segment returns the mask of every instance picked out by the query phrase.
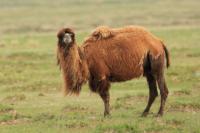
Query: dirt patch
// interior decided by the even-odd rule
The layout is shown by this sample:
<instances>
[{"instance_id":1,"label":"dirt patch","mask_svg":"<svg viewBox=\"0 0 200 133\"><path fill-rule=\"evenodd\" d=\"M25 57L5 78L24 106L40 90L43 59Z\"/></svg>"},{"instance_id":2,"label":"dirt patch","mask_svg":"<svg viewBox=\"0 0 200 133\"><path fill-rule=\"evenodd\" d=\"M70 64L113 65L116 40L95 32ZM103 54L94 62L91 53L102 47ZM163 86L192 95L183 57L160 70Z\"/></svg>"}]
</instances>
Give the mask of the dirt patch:
<instances>
[{"instance_id":1,"label":"dirt patch","mask_svg":"<svg viewBox=\"0 0 200 133\"><path fill-rule=\"evenodd\" d=\"M46 95L42 93L39 93L38 96L42 96L41 97Z\"/></svg>"},{"instance_id":2,"label":"dirt patch","mask_svg":"<svg viewBox=\"0 0 200 133\"><path fill-rule=\"evenodd\" d=\"M19 114L19 112L18 114L16 110L12 109L13 110L8 110L0 113L0 125L13 125L21 123L25 123L25 122L29 121L29 117L27 117Z\"/></svg>"},{"instance_id":3,"label":"dirt patch","mask_svg":"<svg viewBox=\"0 0 200 133\"><path fill-rule=\"evenodd\" d=\"M200 84L198 83L194 85L193 86L193 87L191 91L192 95L194 96L196 96L194 95L199 96L200 88Z\"/></svg>"},{"instance_id":4,"label":"dirt patch","mask_svg":"<svg viewBox=\"0 0 200 133\"><path fill-rule=\"evenodd\" d=\"M200 112L200 105L198 104L173 104L175 105L171 105L168 109L168 111L172 111L175 112L173 111L187 112L192 112L193 113Z\"/></svg>"},{"instance_id":5,"label":"dirt patch","mask_svg":"<svg viewBox=\"0 0 200 133\"><path fill-rule=\"evenodd\" d=\"M12 107L0 104L0 114L7 112L13 111L14 109Z\"/></svg>"},{"instance_id":6,"label":"dirt patch","mask_svg":"<svg viewBox=\"0 0 200 133\"><path fill-rule=\"evenodd\" d=\"M26 99L26 96L23 94L18 94L16 95L8 96L3 99L2 102L10 103L13 104L19 101L22 101Z\"/></svg>"},{"instance_id":7,"label":"dirt patch","mask_svg":"<svg viewBox=\"0 0 200 133\"><path fill-rule=\"evenodd\" d=\"M67 105L69 106L65 106L62 110L64 112L81 112L79 111L84 112L88 111L88 108L87 107L75 106Z\"/></svg>"},{"instance_id":8,"label":"dirt patch","mask_svg":"<svg viewBox=\"0 0 200 133\"><path fill-rule=\"evenodd\" d=\"M191 54L186 54L187 57L200 57L200 54L198 53L189 53Z\"/></svg>"},{"instance_id":9,"label":"dirt patch","mask_svg":"<svg viewBox=\"0 0 200 133\"><path fill-rule=\"evenodd\" d=\"M5 47L5 44L1 43L0 42L0 47Z\"/></svg>"},{"instance_id":10,"label":"dirt patch","mask_svg":"<svg viewBox=\"0 0 200 133\"><path fill-rule=\"evenodd\" d=\"M55 115L50 113L42 113L40 114L35 117L34 117L33 121L43 121L55 119Z\"/></svg>"},{"instance_id":11,"label":"dirt patch","mask_svg":"<svg viewBox=\"0 0 200 133\"><path fill-rule=\"evenodd\" d=\"M171 120L167 120L166 123L167 124L169 124L174 127L178 127L182 126L183 123L184 125L184 121L180 120L172 119Z\"/></svg>"},{"instance_id":12,"label":"dirt patch","mask_svg":"<svg viewBox=\"0 0 200 133\"><path fill-rule=\"evenodd\" d=\"M68 128L79 128L88 127L88 123L84 122L71 122L73 123L69 123L65 124L65 127Z\"/></svg>"},{"instance_id":13,"label":"dirt patch","mask_svg":"<svg viewBox=\"0 0 200 133\"><path fill-rule=\"evenodd\" d=\"M21 124L29 122L29 119L14 119L16 120L12 120L0 122L0 125L12 125Z\"/></svg>"},{"instance_id":14,"label":"dirt patch","mask_svg":"<svg viewBox=\"0 0 200 133\"><path fill-rule=\"evenodd\" d=\"M68 105L64 107L61 109L61 111L62 113L67 114L72 114L70 113L75 114L83 114L81 113L85 114L89 114L92 115L96 114L95 110L93 109L91 109L88 107L77 105Z\"/></svg>"},{"instance_id":15,"label":"dirt patch","mask_svg":"<svg viewBox=\"0 0 200 133\"><path fill-rule=\"evenodd\" d=\"M191 93L191 91L189 90L178 90L180 91L175 91L174 90L173 95L180 96L190 95Z\"/></svg>"},{"instance_id":16,"label":"dirt patch","mask_svg":"<svg viewBox=\"0 0 200 133\"><path fill-rule=\"evenodd\" d=\"M146 95L140 94L138 95L133 95L135 96L129 95L127 95L123 97L117 98L115 103L114 105L114 109L124 108L128 109L133 108L135 104L141 102L146 101L147 97Z\"/></svg>"}]
</instances>

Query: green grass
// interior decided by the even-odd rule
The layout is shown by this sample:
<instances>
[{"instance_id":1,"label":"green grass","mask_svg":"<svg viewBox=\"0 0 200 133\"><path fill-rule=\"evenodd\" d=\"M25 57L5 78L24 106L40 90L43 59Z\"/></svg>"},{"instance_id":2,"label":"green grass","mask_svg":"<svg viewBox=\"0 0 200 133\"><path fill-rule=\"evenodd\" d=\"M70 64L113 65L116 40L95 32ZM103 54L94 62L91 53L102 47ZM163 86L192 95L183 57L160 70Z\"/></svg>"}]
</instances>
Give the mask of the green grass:
<instances>
[{"instance_id":1,"label":"green grass","mask_svg":"<svg viewBox=\"0 0 200 133\"><path fill-rule=\"evenodd\" d=\"M37 0L15 0L13 1L1 0L0 5L0 83L0 133L11 133L15 132L22 133L62 133L66 132L89 133L133 133L137 132L158 133L173 133L180 132L187 133L189 132L196 133L200 132L200 57L200 31L199 0L188 0L178 1L169 0L163 1L154 1L150 0L136 1L127 0L123 1L105 0L97 1L87 0L83 2L79 1L65 0L54 1L50 2ZM76 37L79 44L89 34L90 30L98 25L103 25L105 24L114 27L131 24L137 24L144 25L160 38L162 38L170 51L172 64L170 68L166 71L166 78L168 85L170 91L165 110L165 115L161 118L154 117L158 110L160 102L160 97L157 98L148 117L144 119L140 116L147 103L148 95L148 91L146 82L144 78L137 79L121 83L112 84L111 91L111 117L107 118L103 118L103 103L99 96L90 92L87 85L85 85L79 97L73 96L64 97L61 90L62 86L62 79L58 66L56 66L56 33L59 28L65 26L71 26L75 28L77 33ZM98 4L98 8L94 5Z\"/></svg>"}]
</instances>

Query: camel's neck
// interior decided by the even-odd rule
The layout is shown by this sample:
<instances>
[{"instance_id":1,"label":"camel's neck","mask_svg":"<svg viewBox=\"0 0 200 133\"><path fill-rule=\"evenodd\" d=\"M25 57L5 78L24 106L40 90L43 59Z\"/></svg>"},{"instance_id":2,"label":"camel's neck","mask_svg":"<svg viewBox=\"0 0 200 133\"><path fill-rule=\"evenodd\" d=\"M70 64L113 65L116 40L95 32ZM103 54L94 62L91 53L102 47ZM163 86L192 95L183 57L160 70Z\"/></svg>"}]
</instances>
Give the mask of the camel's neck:
<instances>
[{"instance_id":1,"label":"camel's neck","mask_svg":"<svg viewBox=\"0 0 200 133\"><path fill-rule=\"evenodd\" d=\"M88 78L88 69L86 60L83 58L82 58L84 53L81 52L79 47L77 45L73 45L68 51L66 56L63 49L59 49L58 53L61 53L57 56L59 56L61 69L62 69L64 81L64 89L66 93L74 93L78 94L80 92L82 84L86 82Z\"/></svg>"}]
</instances>

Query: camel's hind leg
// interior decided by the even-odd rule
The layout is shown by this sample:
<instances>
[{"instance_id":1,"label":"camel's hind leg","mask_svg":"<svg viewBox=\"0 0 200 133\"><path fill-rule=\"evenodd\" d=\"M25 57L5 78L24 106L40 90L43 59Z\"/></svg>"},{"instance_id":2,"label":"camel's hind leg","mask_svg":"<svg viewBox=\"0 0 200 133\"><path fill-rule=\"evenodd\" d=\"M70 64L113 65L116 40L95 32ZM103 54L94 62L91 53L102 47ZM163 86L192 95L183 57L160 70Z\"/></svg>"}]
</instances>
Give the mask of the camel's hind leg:
<instances>
[{"instance_id":1,"label":"camel's hind leg","mask_svg":"<svg viewBox=\"0 0 200 133\"><path fill-rule=\"evenodd\" d=\"M168 89L165 81L164 72L164 67L165 69L164 64L164 56L162 56L157 60L157 64L155 68L157 68L156 74L156 78L158 86L160 91L161 99L160 108L158 112L157 116L162 116L164 112L164 108L165 104L168 94Z\"/></svg>"},{"instance_id":2,"label":"camel's hind leg","mask_svg":"<svg viewBox=\"0 0 200 133\"><path fill-rule=\"evenodd\" d=\"M164 59L165 57L161 55L157 58L152 57L150 54L148 54L144 65L145 75L147 78L147 79L149 86L150 92L149 101L145 110L144 111L143 116L145 116L148 112L151 106L151 105L155 99L156 95L157 96L156 82L157 80L158 87L160 91L161 98L161 102L159 111L158 112L158 116L162 116L163 114L165 104L168 94L168 90L167 86L165 82L164 73Z\"/></svg>"},{"instance_id":3,"label":"camel's hind leg","mask_svg":"<svg viewBox=\"0 0 200 133\"><path fill-rule=\"evenodd\" d=\"M162 73L157 76L157 80L158 86L160 90L161 100L160 108L157 115L160 116L162 116L164 112L164 108L165 104L168 94L168 90L165 80L163 73Z\"/></svg>"},{"instance_id":4,"label":"camel's hind leg","mask_svg":"<svg viewBox=\"0 0 200 133\"><path fill-rule=\"evenodd\" d=\"M151 106L155 99L158 95L156 83L156 80L154 76L150 73L149 73L147 74L146 75L146 76L149 88L149 98L148 103L142 115L143 116L147 116L151 107Z\"/></svg>"},{"instance_id":5,"label":"camel's hind leg","mask_svg":"<svg viewBox=\"0 0 200 133\"><path fill-rule=\"evenodd\" d=\"M143 116L147 116L147 114L148 114L152 104L157 96L158 96L157 88L156 79L156 75L154 73L154 62L150 54L151 53L148 53L146 59L145 57L143 66L144 72L144 74L146 77L149 89L149 98L148 103L142 115Z\"/></svg>"}]
</instances>

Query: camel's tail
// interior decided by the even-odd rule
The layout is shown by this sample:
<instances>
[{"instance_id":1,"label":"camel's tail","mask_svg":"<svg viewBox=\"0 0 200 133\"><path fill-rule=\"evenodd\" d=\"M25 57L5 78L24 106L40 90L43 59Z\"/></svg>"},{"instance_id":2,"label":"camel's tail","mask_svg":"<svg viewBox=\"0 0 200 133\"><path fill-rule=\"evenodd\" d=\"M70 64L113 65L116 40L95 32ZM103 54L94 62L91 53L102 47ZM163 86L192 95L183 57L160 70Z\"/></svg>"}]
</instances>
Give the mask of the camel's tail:
<instances>
[{"instance_id":1,"label":"camel's tail","mask_svg":"<svg viewBox=\"0 0 200 133\"><path fill-rule=\"evenodd\" d=\"M164 44L165 43L162 43L164 51L165 51L166 61L167 69L170 65L170 55L168 50Z\"/></svg>"}]
</instances>

